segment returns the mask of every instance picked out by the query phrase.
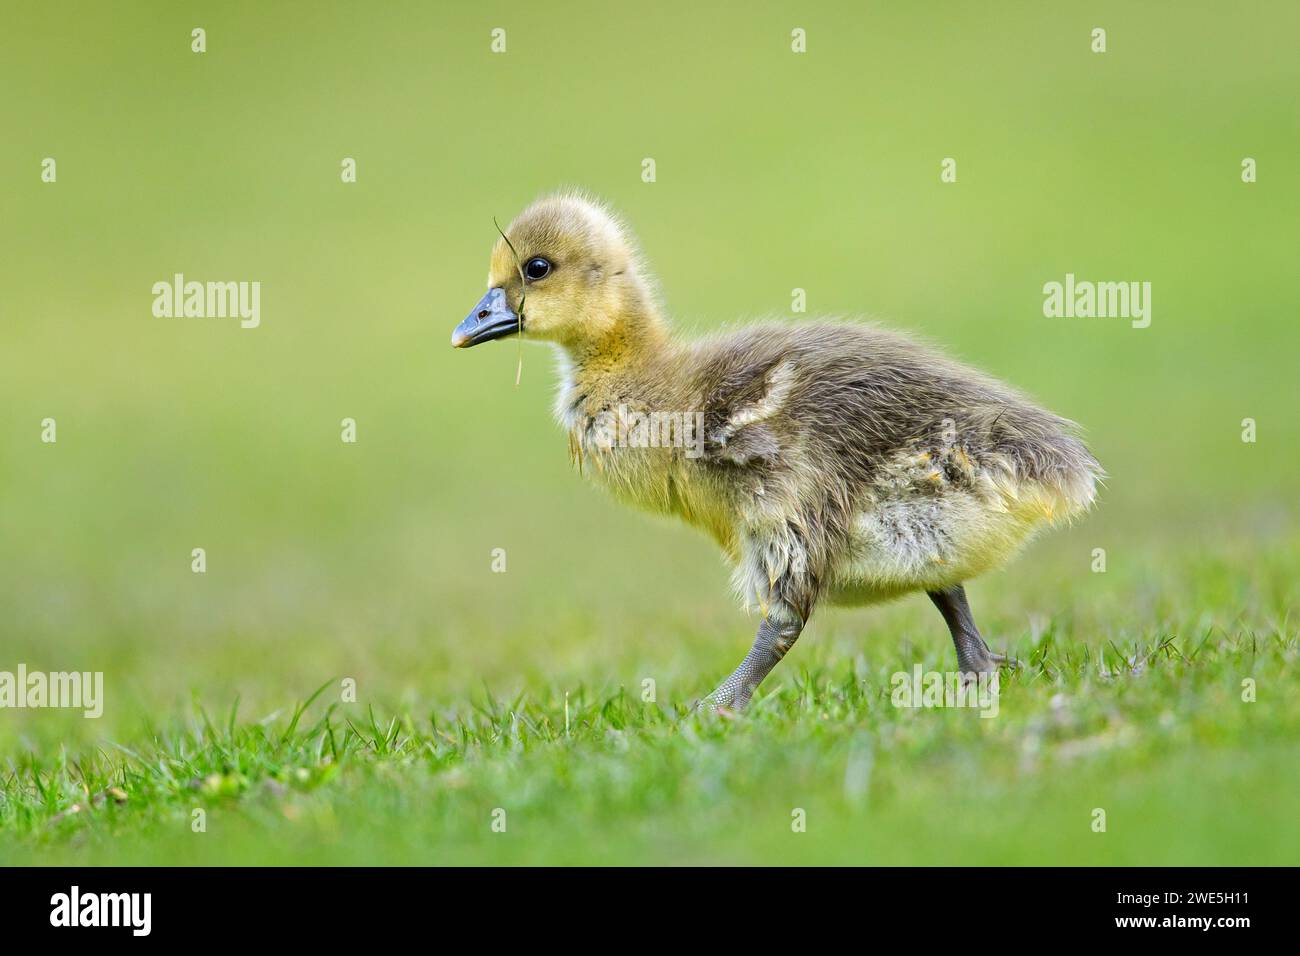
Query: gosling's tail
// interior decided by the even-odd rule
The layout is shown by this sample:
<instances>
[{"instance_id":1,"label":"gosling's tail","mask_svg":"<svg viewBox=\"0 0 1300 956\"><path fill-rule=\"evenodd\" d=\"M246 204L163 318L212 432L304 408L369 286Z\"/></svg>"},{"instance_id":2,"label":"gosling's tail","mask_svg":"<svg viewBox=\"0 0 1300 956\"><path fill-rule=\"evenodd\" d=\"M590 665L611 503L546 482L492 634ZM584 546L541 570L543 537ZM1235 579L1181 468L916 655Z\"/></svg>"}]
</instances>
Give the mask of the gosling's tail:
<instances>
[{"instance_id":1,"label":"gosling's tail","mask_svg":"<svg viewBox=\"0 0 1300 956\"><path fill-rule=\"evenodd\" d=\"M1050 522L1067 521L1087 511L1096 500L1099 485L1103 483L1106 476L1104 469L1079 436L1079 428L1075 423L1044 412L1027 420L1023 418L995 437L996 458L1001 462L1001 480L995 480L1001 493L1017 511L1026 508L1039 512Z\"/></svg>"}]
</instances>

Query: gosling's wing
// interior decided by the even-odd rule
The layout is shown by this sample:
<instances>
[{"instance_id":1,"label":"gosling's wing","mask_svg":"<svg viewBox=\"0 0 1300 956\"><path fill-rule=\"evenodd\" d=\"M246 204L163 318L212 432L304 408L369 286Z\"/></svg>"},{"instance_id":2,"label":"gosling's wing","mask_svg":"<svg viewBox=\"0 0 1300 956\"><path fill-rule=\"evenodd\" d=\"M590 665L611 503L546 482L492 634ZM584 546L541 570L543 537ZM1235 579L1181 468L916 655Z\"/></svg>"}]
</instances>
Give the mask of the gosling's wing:
<instances>
[{"instance_id":1,"label":"gosling's wing","mask_svg":"<svg viewBox=\"0 0 1300 956\"><path fill-rule=\"evenodd\" d=\"M796 382L796 368L793 361L748 348L728 357L714 368L712 379L704 390L704 456L706 460L743 466L759 462L772 463L780 457L783 449L783 423Z\"/></svg>"}]
</instances>

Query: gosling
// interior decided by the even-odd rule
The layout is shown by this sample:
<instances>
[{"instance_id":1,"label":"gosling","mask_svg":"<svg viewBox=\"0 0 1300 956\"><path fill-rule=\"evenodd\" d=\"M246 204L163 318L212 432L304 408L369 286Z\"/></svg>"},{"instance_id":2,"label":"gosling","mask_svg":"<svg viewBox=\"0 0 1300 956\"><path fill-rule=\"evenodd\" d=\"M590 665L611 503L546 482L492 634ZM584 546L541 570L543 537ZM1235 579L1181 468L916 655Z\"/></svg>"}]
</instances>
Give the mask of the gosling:
<instances>
[{"instance_id":1,"label":"gosling","mask_svg":"<svg viewBox=\"0 0 1300 956\"><path fill-rule=\"evenodd\" d=\"M579 194L559 194L536 201L511 223L492 249L486 294L451 335L457 349L517 334L557 347L562 378L555 408L579 468L621 499L641 508L678 517L712 535L734 567L733 582L747 609L757 605L762 616L751 648L736 670L701 703L739 710L798 638L818 602L860 606L923 590L944 616L963 675L994 674L1011 660L991 650L975 626L963 582L1008 561L1039 529L1082 513L1093 503L1103 471L1070 422L1040 408L1014 389L891 330L839 321L757 325L691 342L671 335L631 233L606 207Z\"/></svg>"}]
</instances>

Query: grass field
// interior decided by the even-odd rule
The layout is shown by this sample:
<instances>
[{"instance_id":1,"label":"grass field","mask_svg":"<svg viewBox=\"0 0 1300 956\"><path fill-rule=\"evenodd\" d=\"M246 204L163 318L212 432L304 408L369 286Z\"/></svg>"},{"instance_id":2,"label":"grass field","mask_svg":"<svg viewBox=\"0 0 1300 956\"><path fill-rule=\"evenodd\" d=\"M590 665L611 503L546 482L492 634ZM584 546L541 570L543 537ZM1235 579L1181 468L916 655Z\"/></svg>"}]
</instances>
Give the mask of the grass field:
<instances>
[{"instance_id":1,"label":"grass field","mask_svg":"<svg viewBox=\"0 0 1300 956\"><path fill-rule=\"evenodd\" d=\"M480 12L415 3L278 9L255 3L10 6L0 38L0 204L0 671L103 671L105 712L0 709L0 863L872 863L1293 864L1300 860L1300 545L1296 363L1300 342L1300 81L1293 5L1264 2L1242 13L1210 3L943 6L755 5L745 16L674 2L630 12L567 2ZM493 229L537 194L568 183L607 197L637 228L677 326L702 331L742 318L866 315L921 333L1080 422L1110 477L1095 514L1036 543L1018 562L967 587L984 633L1025 663L1003 682L999 714L891 706L891 674L956 664L945 626L923 596L864 610L822 610L743 716L692 717L689 707L744 655L756 621L738 612L714 546L687 529L621 509L577 477L551 415L552 357L526 344L518 388L514 342L453 353L447 336L481 294ZM199 280L260 280L262 322L153 317L151 286L180 272ZM1153 284L1152 321L1044 318L1042 285L1065 276ZM789 315L793 288L807 290L809 316ZM791 28L807 29L808 53L790 52ZM940 183L942 158L957 158L957 182ZM1108 29L1107 53L1088 49L1095 26ZM357 159L357 183L340 182L342 158ZM190 52L193 27L207 29L207 53ZM507 28L507 53L489 52L496 26ZM357 443L340 441L341 419L356 419ZM57 159L57 182L41 182L43 158ZM1258 182L1241 181L1244 157L1258 161Z\"/></svg>"}]
</instances>

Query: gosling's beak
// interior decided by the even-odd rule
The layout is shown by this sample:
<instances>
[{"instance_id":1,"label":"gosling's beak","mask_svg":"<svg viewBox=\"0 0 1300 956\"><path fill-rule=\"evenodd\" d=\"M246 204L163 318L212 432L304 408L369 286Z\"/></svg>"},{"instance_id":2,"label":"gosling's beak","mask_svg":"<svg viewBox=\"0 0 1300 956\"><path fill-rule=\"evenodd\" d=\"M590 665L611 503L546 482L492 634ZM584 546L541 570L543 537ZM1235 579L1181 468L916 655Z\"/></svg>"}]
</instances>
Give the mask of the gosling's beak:
<instances>
[{"instance_id":1,"label":"gosling's beak","mask_svg":"<svg viewBox=\"0 0 1300 956\"><path fill-rule=\"evenodd\" d=\"M456 327L451 336L451 346L458 348L469 347L521 331L521 319L509 308L504 290L498 287L489 290L464 320Z\"/></svg>"}]
</instances>

